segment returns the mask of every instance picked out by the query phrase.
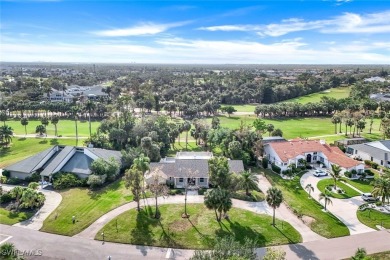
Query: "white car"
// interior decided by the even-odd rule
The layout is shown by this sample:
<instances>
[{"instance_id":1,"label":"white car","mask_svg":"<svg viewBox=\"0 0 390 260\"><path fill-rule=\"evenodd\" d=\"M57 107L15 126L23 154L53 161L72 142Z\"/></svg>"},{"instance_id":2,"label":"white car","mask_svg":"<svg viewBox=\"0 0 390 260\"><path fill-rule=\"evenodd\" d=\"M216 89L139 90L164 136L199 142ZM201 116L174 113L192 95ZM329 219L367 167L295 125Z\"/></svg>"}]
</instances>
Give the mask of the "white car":
<instances>
[{"instance_id":1,"label":"white car","mask_svg":"<svg viewBox=\"0 0 390 260\"><path fill-rule=\"evenodd\" d=\"M380 199L374 197L371 193L363 193L361 196L364 201L369 202L374 202Z\"/></svg>"},{"instance_id":2,"label":"white car","mask_svg":"<svg viewBox=\"0 0 390 260\"><path fill-rule=\"evenodd\" d=\"M316 177L328 176L327 175L329 174L326 172L321 170L317 170L312 174Z\"/></svg>"}]
</instances>

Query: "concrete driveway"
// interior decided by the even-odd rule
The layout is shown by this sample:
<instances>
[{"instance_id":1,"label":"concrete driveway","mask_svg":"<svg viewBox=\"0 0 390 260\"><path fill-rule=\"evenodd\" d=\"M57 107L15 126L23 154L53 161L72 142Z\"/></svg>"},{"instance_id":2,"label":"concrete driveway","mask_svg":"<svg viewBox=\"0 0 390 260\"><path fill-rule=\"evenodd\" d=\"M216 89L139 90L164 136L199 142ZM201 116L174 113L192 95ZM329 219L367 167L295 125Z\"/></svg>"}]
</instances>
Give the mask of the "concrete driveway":
<instances>
[{"instance_id":1,"label":"concrete driveway","mask_svg":"<svg viewBox=\"0 0 390 260\"><path fill-rule=\"evenodd\" d=\"M347 199L342 199L332 198L332 204L327 205L327 210L328 210L345 224L349 229L351 235L355 234L359 234L374 231L374 229L368 227L360 222L357 217L356 212L359 206L365 203L359 196ZM323 205L325 205L323 201L319 202L319 196L320 192L317 187L317 184L320 180L329 178L331 177L317 177L313 176L312 171L303 175L300 180L302 187L306 187L307 183L313 185L314 191L310 193L312 197Z\"/></svg>"},{"instance_id":2,"label":"concrete driveway","mask_svg":"<svg viewBox=\"0 0 390 260\"><path fill-rule=\"evenodd\" d=\"M41 192L45 195L45 201L43 206L38 210L34 216L27 220L14 224L14 226L15 226L36 230L40 230L43 225L43 221L56 209L61 202L62 200L62 196L58 193L54 191L42 189L37 190ZM9 185L3 184L3 190L8 191L15 187L17 187L13 185Z\"/></svg>"}]
</instances>

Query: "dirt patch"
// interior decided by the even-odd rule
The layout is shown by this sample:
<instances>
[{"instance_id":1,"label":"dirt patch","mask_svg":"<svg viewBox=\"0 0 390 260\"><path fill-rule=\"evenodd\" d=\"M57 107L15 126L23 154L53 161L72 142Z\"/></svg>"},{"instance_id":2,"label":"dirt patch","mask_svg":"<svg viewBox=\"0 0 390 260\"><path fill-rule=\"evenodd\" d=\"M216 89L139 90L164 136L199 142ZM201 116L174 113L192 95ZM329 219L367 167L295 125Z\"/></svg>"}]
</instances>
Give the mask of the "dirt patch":
<instances>
[{"instance_id":1,"label":"dirt patch","mask_svg":"<svg viewBox=\"0 0 390 260\"><path fill-rule=\"evenodd\" d=\"M192 225L196 225L197 223L197 216L191 216L188 218L184 218L176 221L170 224L169 225L169 229L172 231L176 232L180 232L188 230L194 226Z\"/></svg>"},{"instance_id":2,"label":"dirt patch","mask_svg":"<svg viewBox=\"0 0 390 260\"><path fill-rule=\"evenodd\" d=\"M302 218L302 222L306 225L310 227L316 220L313 218L309 216L303 215Z\"/></svg>"}]
</instances>

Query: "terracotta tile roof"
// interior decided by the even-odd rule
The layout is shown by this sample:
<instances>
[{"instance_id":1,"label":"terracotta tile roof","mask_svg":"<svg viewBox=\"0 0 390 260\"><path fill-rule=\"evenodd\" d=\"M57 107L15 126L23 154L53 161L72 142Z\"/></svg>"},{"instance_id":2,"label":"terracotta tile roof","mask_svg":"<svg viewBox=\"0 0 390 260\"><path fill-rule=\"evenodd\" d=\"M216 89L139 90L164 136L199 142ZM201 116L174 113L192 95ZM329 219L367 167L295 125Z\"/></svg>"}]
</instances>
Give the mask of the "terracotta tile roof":
<instances>
[{"instance_id":1,"label":"terracotta tile roof","mask_svg":"<svg viewBox=\"0 0 390 260\"><path fill-rule=\"evenodd\" d=\"M362 163L346 156L338 147L332 147L327 144L323 144L318 140L312 140L294 139L286 142L277 142L268 144L278 155L280 159L284 162L297 157L299 155L303 155L309 152L322 152L328 159L331 163L340 165L342 167L347 168L351 168Z\"/></svg>"}]
</instances>

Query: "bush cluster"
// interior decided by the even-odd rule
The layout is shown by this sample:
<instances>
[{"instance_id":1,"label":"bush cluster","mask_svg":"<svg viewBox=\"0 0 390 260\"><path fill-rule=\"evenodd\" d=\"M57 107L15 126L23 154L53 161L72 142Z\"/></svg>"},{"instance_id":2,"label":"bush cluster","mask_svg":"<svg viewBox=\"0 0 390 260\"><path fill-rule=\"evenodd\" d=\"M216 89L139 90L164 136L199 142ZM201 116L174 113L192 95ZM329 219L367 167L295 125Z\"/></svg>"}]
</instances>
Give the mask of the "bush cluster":
<instances>
[{"instance_id":1,"label":"bush cluster","mask_svg":"<svg viewBox=\"0 0 390 260\"><path fill-rule=\"evenodd\" d=\"M53 175L53 185L54 189L64 189L74 187L78 187L85 186L86 184L86 179L82 179L77 176L77 175L73 173L60 172Z\"/></svg>"},{"instance_id":2,"label":"bush cluster","mask_svg":"<svg viewBox=\"0 0 390 260\"><path fill-rule=\"evenodd\" d=\"M281 168L277 166L273 163L271 165L271 169L275 172L279 174L281 173Z\"/></svg>"}]
</instances>

